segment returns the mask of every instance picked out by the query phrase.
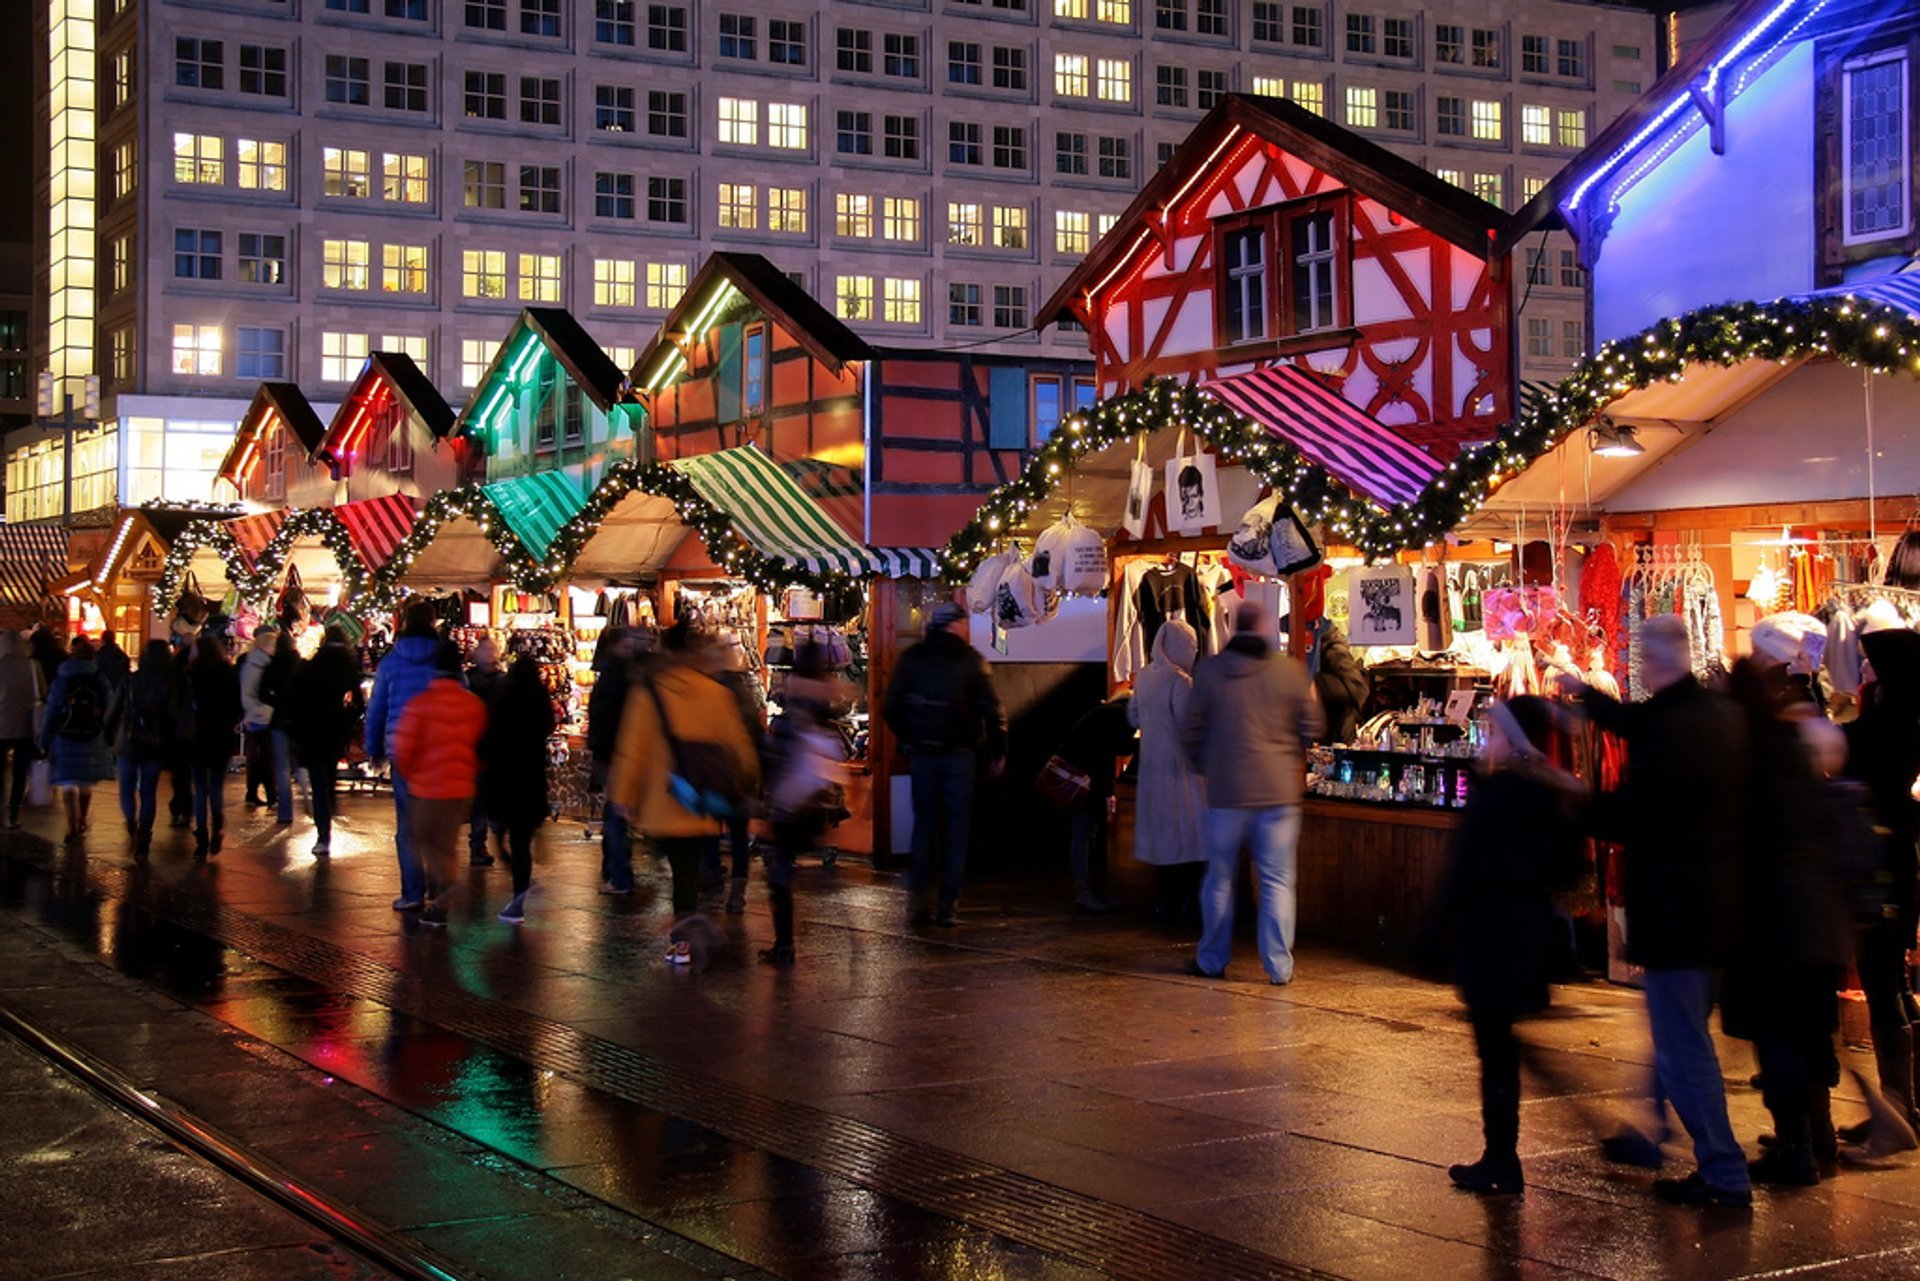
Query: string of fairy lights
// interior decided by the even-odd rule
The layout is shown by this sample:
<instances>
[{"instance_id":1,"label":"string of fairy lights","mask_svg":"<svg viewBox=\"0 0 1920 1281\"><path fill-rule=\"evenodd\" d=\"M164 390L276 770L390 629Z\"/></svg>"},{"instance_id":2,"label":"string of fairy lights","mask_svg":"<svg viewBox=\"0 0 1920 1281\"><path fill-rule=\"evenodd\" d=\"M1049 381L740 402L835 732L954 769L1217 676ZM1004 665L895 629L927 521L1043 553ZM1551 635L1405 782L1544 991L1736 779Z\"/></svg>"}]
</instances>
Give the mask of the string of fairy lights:
<instances>
[{"instance_id":1,"label":"string of fairy lights","mask_svg":"<svg viewBox=\"0 0 1920 1281\"><path fill-rule=\"evenodd\" d=\"M1287 441L1190 385L1160 378L1064 418L1059 430L1030 457L1020 476L988 494L974 518L953 535L942 556L948 580L962 581L992 552L1010 541L1083 459L1150 431L1187 429L1232 464L1240 464L1329 537L1375 560L1437 542L1475 513L1503 480L1518 473L1630 391L1682 379L1688 365L1831 358L1884 376L1897 370L1920 377L1920 318L1903 308L1852 295L1713 306L1658 323L1637 335L1604 343L1565 378L1481 444L1465 448L1410 502L1381 508L1361 498ZM343 522L329 509L293 510L251 563L225 521L195 520L173 544L153 593L160 608L174 608L196 552L210 548L227 565L229 583L243 599L263 603L278 589L298 539L319 537L341 567L341 608L366 616L394 609L407 594L409 570L450 522L475 522L500 555L508 581L520 591L553 591L616 505L636 491L666 499L724 573L773 592L796 585L823 591L852 577L843 571L806 569L760 551L740 533L730 515L702 497L685 474L669 465L628 459L613 463L580 509L559 528L542 557L525 547L479 483L441 492L428 500L408 535L378 570L368 569Z\"/></svg>"}]
</instances>

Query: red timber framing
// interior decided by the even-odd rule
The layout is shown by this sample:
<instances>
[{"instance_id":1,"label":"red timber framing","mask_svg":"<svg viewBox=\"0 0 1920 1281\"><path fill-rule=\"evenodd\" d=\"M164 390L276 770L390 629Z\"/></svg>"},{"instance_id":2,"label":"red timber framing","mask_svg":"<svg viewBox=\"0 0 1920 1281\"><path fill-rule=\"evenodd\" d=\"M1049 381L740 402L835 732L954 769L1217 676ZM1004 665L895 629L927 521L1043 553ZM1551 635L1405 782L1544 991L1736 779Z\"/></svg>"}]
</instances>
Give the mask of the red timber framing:
<instances>
[{"instance_id":1,"label":"red timber framing","mask_svg":"<svg viewBox=\"0 0 1920 1281\"><path fill-rule=\"evenodd\" d=\"M408 355L402 353L373 352L334 415L315 459L330 468L333 478L346 484L344 501L355 501L397 493L422 498L484 477L484 456L471 438L451 436L456 415Z\"/></svg>"},{"instance_id":2,"label":"red timber framing","mask_svg":"<svg viewBox=\"0 0 1920 1281\"><path fill-rule=\"evenodd\" d=\"M1487 437L1515 411L1515 362L1509 258L1491 247L1506 218L1503 212L1391 153L1286 101L1235 95L1212 112L1038 315L1042 325L1071 316L1085 325L1103 396L1132 390L1154 375L1200 381L1260 365L1289 362L1312 368L1361 408L1415 443L1448 448ZM1332 315L1310 329L1291 323L1296 246L1288 232L1309 211L1331 219ZM1227 232L1250 227L1266 231L1261 291L1264 325L1243 342L1229 335L1223 245Z\"/></svg>"},{"instance_id":3,"label":"red timber framing","mask_svg":"<svg viewBox=\"0 0 1920 1281\"><path fill-rule=\"evenodd\" d=\"M229 484L243 501L278 504L287 501L288 495L314 483L324 471L312 459L325 436L326 427L298 385L289 382L262 382L236 429L235 436L216 478Z\"/></svg>"}]
</instances>

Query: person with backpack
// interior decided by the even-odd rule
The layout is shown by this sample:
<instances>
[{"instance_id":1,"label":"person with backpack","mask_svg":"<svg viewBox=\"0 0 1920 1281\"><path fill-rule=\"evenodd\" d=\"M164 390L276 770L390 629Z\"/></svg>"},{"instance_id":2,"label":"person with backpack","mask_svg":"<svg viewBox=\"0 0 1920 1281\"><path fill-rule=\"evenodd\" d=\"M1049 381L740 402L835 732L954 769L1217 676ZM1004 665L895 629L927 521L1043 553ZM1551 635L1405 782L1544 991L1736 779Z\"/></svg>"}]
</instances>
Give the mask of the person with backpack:
<instances>
[{"instance_id":1,"label":"person with backpack","mask_svg":"<svg viewBox=\"0 0 1920 1281\"><path fill-rule=\"evenodd\" d=\"M80 637L74 641L70 655L61 665L50 690L40 737L40 750L51 758L51 782L59 789L67 822L66 841L76 843L88 828L92 785L113 776L113 764L106 737L107 690L97 664L92 643Z\"/></svg>"},{"instance_id":2,"label":"person with backpack","mask_svg":"<svg viewBox=\"0 0 1920 1281\"><path fill-rule=\"evenodd\" d=\"M440 642L433 604L418 599L407 608L401 637L377 668L365 715L364 744L368 759L376 769L388 760L394 734L409 702L426 688L433 678ZM391 906L398 912L418 911L424 904L426 895L424 876L414 845L410 815L410 784L403 770L395 768L392 779L396 817L395 844L402 890Z\"/></svg>"},{"instance_id":3,"label":"person with backpack","mask_svg":"<svg viewBox=\"0 0 1920 1281\"><path fill-rule=\"evenodd\" d=\"M37 722L44 688L38 667L29 655L21 633L10 629L0 632L0 761L10 757L11 769L5 825L9 831L20 827L20 812L25 799L37 731Z\"/></svg>"},{"instance_id":4,"label":"person with backpack","mask_svg":"<svg viewBox=\"0 0 1920 1281\"><path fill-rule=\"evenodd\" d=\"M317 839L312 854L319 859L330 857L332 824L336 808L338 767L358 721L362 672L347 632L337 624L326 627L324 643L296 672L278 710L298 762L307 772Z\"/></svg>"},{"instance_id":5,"label":"person with backpack","mask_svg":"<svg viewBox=\"0 0 1920 1281\"><path fill-rule=\"evenodd\" d=\"M453 642L438 642L428 686L409 701L390 738L392 758L398 776L406 781L410 799L411 838L422 864L425 898L418 920L423 926L444 927L453 883L453 859L458 832L471 812L479 771L479 743L487 727L487 707L461 683L461 655Z\"/></svg>"},{"instance_id":6,"label":"person with backpack","mask_svg":"<svg viewBox=\"0 0 1920 1281\"><path fill-rule=\"evenodd\" d=\"M970 644L967 610L950 599L934 606L925 638L902 655L885 695L882 718L909 751L913 813L912 856L909 875L909 924L953 926L966 866L974 792L983 752L992 778L1003 772L1007 747L1007 721L986 661ZM943 852L937 912L928 911L926 897L938 852Z\"/></svg>"},{"instance_id":7,"label":"person with backpack","mask_svg":"<svg viewBox=\"0 0 1920 1281\"><path fill-rule=\"evenodd\" d=\"M219 637L203 633L197 640L186 674L193 722L188 757L191 768L197 858L220 854L224 821L224 784L228 765L240 745L240 730L244 716L238 672Z\"/></svg>"},{"instance_id":8,"label":"person with backpack","mask_svg":"<svg viewBox=\"0 0 1920 1281\"><path fill-rule=\"evenodd\" d=\"M149 855L156 818L157 791L161 770L173 751L183 698L167 641L153 638L142 652L139 667L115 688L108 715L109 736L115 747L118 769L120 806L137 860Z\"/></svg>"},{"instance_id":9,"label":"person with backpack","mask_svg":"<svg viewBox=\"0 0 1920 1281\"><path fill-rule=\"evenodd\" d=\"M271 732L272 708L264 696L263 688L280 634L279 625L269 620L261 623L254 633L251 644L239 663L240 692L244 712L243 737L247 770L246 804L250 807L270 807L278 804Z\"/></svg>"},{"instance_id":10,"label":"person with backpack","mask_svg":"<svg viewBox=\"0 0 1920 1281\"><path fill-rule=\"evenodd\" d=\"M700 969L719 932L698 912L701 862L707 838L718 835L735 809L758 787L758 754L732 692L713 675L720 663L683 620L663 633L661 660L631 688L620 724L607 786L607 800L667 858L671 871L674 918L667 961Z\"/></svg>"}]
</instances>

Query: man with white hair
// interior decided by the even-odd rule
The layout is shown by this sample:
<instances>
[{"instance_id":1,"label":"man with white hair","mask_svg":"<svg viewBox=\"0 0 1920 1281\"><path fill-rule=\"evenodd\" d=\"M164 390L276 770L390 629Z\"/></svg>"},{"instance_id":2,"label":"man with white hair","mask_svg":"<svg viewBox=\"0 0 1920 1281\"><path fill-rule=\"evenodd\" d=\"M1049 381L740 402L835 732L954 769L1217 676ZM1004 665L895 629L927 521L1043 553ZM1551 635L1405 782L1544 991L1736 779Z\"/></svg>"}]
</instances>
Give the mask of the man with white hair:
<instances>
[{"instance_id":1,"label":"man with white hair","mask_svg":"<svg viewBox=\"0 0 1920 1281\"><path fill-rule=\"evenodd\" d=\"M1664 1201L1703 1206L1751 1206L1751 1183L1746 1157L1731 1129L1723 1079L1709 1028L1718 975L1736 938L1741 795L1749 772L1750 751L1743 713L1731 700L1704 687L1693 675L1688 630L1679 616L1647 619L1641 630L1643 702L1621 703L1566 676L1562 684L1580 694L1595 722L1627 740L1627 783L1602 806L1603 823L1622 845L1627 958L1645 969L1643 984L1654 1046L1657 1094L1673 1105L1694 1144L1697 1171L1686 1179L1657 1179L1654 1190ZM1625 1145L1609 1142L1609 1155L1658 1165L1658 1149L1644 1142L1639 1156L1621 1156Z\"/></svg>"}]
</instances>

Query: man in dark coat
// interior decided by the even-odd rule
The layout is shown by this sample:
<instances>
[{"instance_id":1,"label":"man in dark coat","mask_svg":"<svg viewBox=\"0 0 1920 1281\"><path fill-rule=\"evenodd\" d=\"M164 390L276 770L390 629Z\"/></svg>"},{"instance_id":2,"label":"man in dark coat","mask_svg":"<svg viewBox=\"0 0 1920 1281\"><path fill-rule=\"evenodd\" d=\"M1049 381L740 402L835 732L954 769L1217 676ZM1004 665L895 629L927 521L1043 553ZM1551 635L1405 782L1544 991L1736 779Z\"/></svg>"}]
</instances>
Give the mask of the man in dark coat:
<instances>
[{"instance_id":1,"label":"man in dark coat","mask_svg":"<svg viewBox=\"0 0 1920 1281\"><path fill-rule=\"evenodd\" d=\"M1314 624L1308 664L1325 716L1325 726L1322 741L1334 743L1351 743L1356 735L1361 715L1371 689L1370 679L1340 629L1328 619L1323 618Z\"/></svg>"},{"instance_id":2,"label":"man in dark coat","mask_svg":"<svg viewBox=\"0 0 1920 1281\"><path fill-rule=\"evenodd\" d=\"M635 638L631 629L609 625L604 630L594 651L595 682L587 700L587 741L594 790L604 791L607 775L616 750L621 720L631 686L635 656ZM600 892L615 895L629 895L634 889L631 837L627 817L606 805L602 817Z\"/></svg>"},{"instance_id":3,"label":"man in dark coat","mask_svg":"<svg viewBox=\"0 0 1920 1281\"><path fill-rule=\"evenodd\" d=\"M490 636L483 636L475 645L465 678L468 689L490 708L506 681L506 671L501 664L497 646ZM487 798L490 789L483 786L476 791L468 831L469 864L473 867L493 866L495 858L488 848L490 831L500 839L504 847L506 836L505 823L490 816Z\"/></svg>"},{"instance_id":4,"label":"man in dark coat","mask_svg":"<svg viewBox=\"0 0 1920 1281\"><path fill-rule=\"evenodd\" d=\"M965 871L974 789L983 753L992 777L1003 771L1007 746L1007 722L986 661L971 645L965 609L947 600L934 607L925 639L902 654L885 694L883 719L909 751L912 775L913 824L909 919L914 924L953 925ZM937 850L944 852L937 913L927 911L926 898Z\"/></svg>"},{"instance_id":5,"label":"man in dark coat","mask_svg":"<svg viewBox=\"0 0 1920 1281\"><path fill-rule=\"evenodd\" d=\"M1086 801L1070 815L1070 864L1075 883L1076 907L1087 913L1106 913L1116 906L1094 886L1092 851L1104 846L1105 821L1110 814L1119 758L1132 756L1137 749L1138 735L1129 718L1130 699L1124 696L1101 703L1079 717L1056 753L1063 761L1087 775L1091 783Z\"/></svg>"},{"instance_id":6,"label":"man in dark coat","mask_svg":"<svg viewBox=\"0 0 1920 1281\"><path fill-rule=\"evenodd\" d=\"M1622 844L1628 959L1644 968L1644 989L1654 1045L1656 1083L1693 1140L1698 1170L1686 1179L1656 1181L1655 1190L1663 1199L1695 1205L1751 1205L1751 1185L1745 1154L1732 1133L1721 1070L1709 1029L1718 969L1731 955L1737 924L1742 801L1750 757L1745 719L1738 706L1694 679L1687 625L1676 615L1649 618L1642 630L1643 680L1651 695L1644 703L1621 703L1566 676L1562 682L1581 695L1596 724L1626 739L1629 782L1599 806L1601 834ZM1657 1152L1634 1143L1643 1163L1657 1163ZM1628 1155L1624 1145L1613 1143L1609 1154Z\"/></svg>"}]
</instances>

